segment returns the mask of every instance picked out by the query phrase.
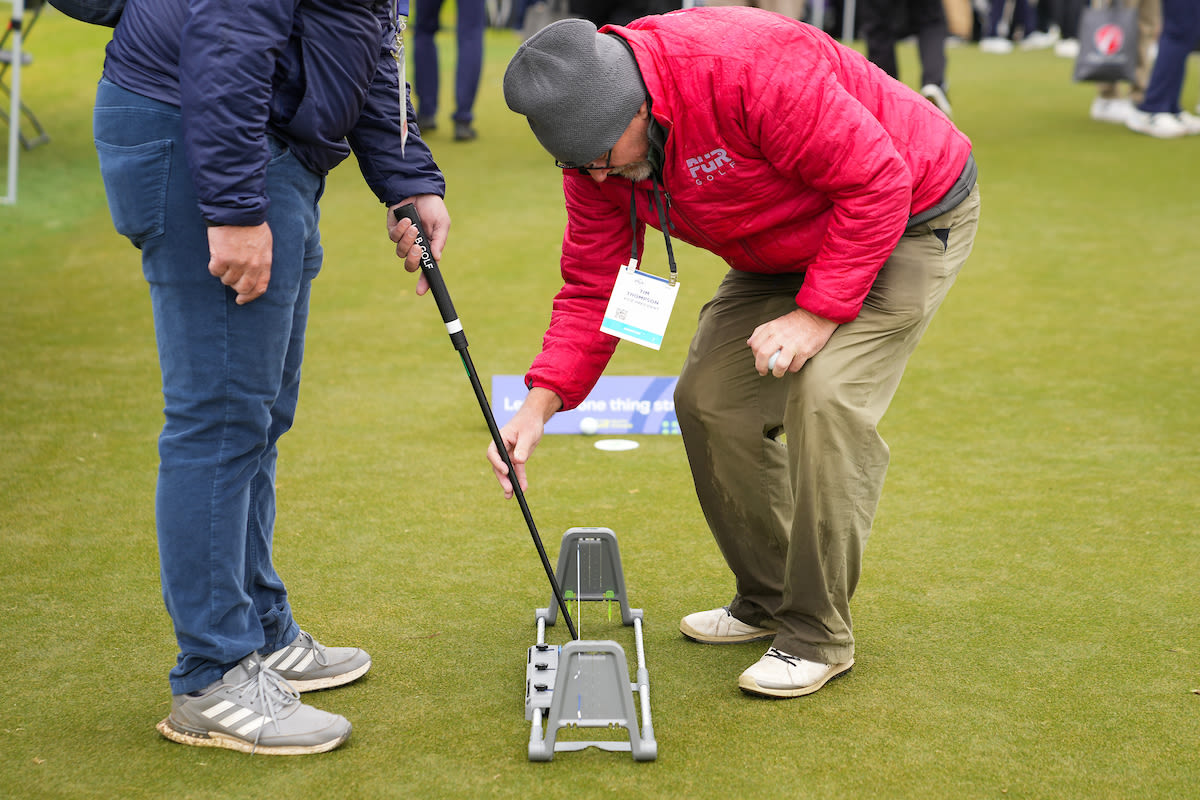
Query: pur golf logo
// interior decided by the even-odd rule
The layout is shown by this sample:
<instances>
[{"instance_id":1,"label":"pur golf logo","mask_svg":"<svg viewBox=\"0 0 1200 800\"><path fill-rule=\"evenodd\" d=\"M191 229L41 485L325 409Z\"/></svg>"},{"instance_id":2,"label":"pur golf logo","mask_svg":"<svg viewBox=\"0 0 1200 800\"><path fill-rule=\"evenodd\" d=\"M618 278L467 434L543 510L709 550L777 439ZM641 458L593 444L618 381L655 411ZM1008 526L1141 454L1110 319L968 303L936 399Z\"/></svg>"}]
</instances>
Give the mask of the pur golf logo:
<instances>
[{"instance_id":1,"label":"pur golf logo","mask_svg":"<svg viewBox=\"0 0 1200 800\"><path fill-rule=\"evenodd\" d=\"M685 163L696 185L701 185L725 174L727 169L731 170L735 166L734 162L728 155L724 148L716 148L700 156L687 158Z\"/></svg>"},{"instance_id":2,"label":"pur golf logo","mask_svg":"<svg viewBox=\"0 0 1200 800\"><path fill-rule=\"evenodd\" d=\"M1094 42L1098 52L1105 56L1114 56L1121 52L1124 44L1124 32L1120 26L1115 24L1106 24L1099 27L1094 34Z\"/></svg>"}]
</instances>

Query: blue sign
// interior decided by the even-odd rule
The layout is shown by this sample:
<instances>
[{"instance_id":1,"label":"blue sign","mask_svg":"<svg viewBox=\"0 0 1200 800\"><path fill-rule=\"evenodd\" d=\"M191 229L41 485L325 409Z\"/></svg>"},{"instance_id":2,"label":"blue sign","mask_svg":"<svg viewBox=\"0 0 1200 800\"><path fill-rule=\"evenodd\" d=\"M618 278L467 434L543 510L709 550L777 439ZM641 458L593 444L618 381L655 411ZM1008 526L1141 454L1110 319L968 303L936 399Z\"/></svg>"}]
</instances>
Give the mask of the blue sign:
<instances>
[{"instance_id":1,"label":"blue sign","mask_svg":"<svg viewBox=\"0 0 1200 800\"><path fill-rule=\"evenodd\" d=\"M555 414L546 425L545 432L559 434L630 435L639 434L679 434L673 398L677 377L621 376L602 376L590 394L577 408ZM514 416L528 393L522 375L497 375L492 378L491 405L498 426L502 426Z\"/></svg>"}]
</instances>

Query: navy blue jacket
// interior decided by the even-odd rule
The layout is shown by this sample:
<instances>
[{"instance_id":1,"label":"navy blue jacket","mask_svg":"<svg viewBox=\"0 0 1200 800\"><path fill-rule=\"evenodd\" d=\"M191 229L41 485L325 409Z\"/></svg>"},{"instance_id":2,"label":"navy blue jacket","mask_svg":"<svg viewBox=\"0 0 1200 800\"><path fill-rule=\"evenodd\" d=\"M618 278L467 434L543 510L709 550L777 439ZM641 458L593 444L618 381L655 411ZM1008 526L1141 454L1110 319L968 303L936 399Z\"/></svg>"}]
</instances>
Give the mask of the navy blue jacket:
<instances>
[{"instance_id":1,"label":"navy blue jacket","mask_svg":"<svg viewBox=\"0 0 1200 800\"><path fill-rule=\"evenodd\" d=\"M405 153L401 157L398 70L392 51L397 33L393 0L129 0L106 52L104 76L126 90L181 107L187 158L205 220L211 224L254 225L266 220L265 170L269 158L268 133L285 141L301 163L322 176L354 151L367 183L383 203L392 205L413 194L444 194L444 180L427 145L418 136L412 104L405 98L405 115L409 130ZM407 13L407 0L401 0L400 12Z\"/></svg>"}]
</instances>

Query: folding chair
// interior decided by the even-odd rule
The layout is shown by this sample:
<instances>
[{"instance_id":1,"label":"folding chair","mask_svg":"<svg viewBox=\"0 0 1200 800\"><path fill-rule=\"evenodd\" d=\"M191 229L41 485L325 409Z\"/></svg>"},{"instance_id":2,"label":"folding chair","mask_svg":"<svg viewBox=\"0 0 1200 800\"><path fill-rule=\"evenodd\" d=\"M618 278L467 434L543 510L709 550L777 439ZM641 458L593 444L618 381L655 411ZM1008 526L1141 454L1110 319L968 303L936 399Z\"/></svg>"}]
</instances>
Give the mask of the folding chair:
<instances>
[{"instance_id":1,"label":"folding chair","mask_svg":"<svg viewBox=\"0 0 1200 800\"><path fill-rule=\"evenodd\" d=\"M30 65L33 60L32 55L25 49L25 45L36 22L46 4L44 0L25 0L25 14L22 26L22 68ZM22 99L20 103L20 111L33 127L35 136L27 137L22 130L19 134L20 141L25 150L29 150L50 140L42 125L32 110ZM6 97L11 97L11 90L5 79L13 61L13 53L6 46L12 33L12 21L10 20L0 38L0 89ZM9 103L5 102L0 110L0 116L4 121L10 122L7 110Z\"/></svg>"}]
</instances>

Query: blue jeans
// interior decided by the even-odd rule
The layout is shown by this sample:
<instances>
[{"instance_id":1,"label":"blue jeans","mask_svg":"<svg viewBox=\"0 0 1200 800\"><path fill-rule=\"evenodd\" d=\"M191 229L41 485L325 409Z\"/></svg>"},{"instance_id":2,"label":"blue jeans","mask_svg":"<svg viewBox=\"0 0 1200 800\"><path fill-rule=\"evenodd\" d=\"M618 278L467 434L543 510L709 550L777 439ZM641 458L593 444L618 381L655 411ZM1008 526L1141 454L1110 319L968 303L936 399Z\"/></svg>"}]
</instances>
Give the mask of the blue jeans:
<instances>
[{"instance_id":1,"label":"blue jeans","mask_svg":"<svg viewBox=\"0 0 1200 800\"><path fill-rule=\"evenodd\" d=\"M272 565L277 440L292 424L297 404L311 282L319 272L322 256L318 227L318 203L325 181L298 163L281 141L272 138L266 181L271 202L268 218L274 244L269 287L263 296L241 307L235 303L236 294L209 273L207 233L184 154L180 109L127 91L104 79L98 88L93 131L111 215L116 229L141 250L144 276L149 283L165 405L156 500L156 517L163 597L175 629L180 654L169 678L174 695L198 690L220 679L229 667L256 650L271 651L288 644L298 633L283 582Z\"/></svg>"}]
</instances>

